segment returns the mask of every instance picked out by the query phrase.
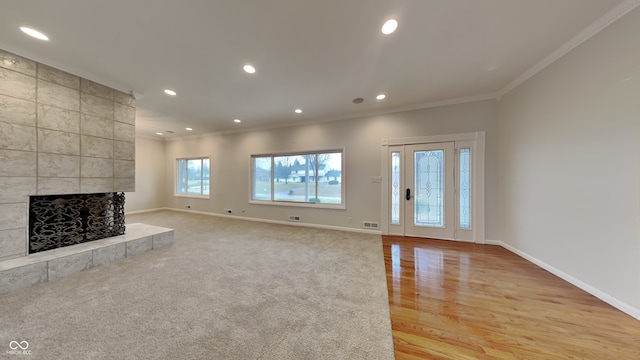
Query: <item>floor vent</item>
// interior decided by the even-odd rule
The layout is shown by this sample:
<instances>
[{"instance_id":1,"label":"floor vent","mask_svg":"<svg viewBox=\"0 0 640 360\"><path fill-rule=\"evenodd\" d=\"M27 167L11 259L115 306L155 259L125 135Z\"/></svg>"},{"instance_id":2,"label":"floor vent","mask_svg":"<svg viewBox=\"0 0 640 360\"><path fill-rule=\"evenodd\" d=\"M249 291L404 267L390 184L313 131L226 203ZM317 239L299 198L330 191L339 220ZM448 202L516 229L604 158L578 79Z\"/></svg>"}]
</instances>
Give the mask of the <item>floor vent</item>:
<instances>
[{"instance_id":1,"label":"floor vent","mask_svg":"<svg viewBox=\"0 0 640 360\"><path fill-rule=\"evenodd\" d=\"M368 229L379 229L379 223L377 222L368 221L364 221L363 224L363 228Z\"/></svg>"}]
</instances>

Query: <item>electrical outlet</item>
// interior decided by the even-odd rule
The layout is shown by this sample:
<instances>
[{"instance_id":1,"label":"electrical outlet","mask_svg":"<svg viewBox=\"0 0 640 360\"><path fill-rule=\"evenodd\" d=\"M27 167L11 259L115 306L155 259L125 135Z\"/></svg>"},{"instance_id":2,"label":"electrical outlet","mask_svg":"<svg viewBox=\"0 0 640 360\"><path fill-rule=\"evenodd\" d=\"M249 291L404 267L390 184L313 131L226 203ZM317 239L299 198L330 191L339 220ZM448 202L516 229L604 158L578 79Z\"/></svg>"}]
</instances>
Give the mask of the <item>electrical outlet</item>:
<instances>
[{"instance_id":1,"label":"electrical outlet","mask_svg":"<svg viewBox=\"0 0 640 360\"><path fill-rule=\"evenodd\" d=\"M190 209L192 207L190 205L186 205L185 207L186 209Z\"/></svg>"},{"instance_id":2,"label":"electrical outlet","mask_svg":"<svg viewBox=\"0 0 640 360\"><path fill-rule=\"evenodd\" d=\"M224 209L224 213L228 214L232 214L232 209Z\"/></svg>"},{"instance_id":3,"label":"electrical outlet","mask_svg":"<svg viewBox=\"0 0 640 360\"><path fill-rule=\"evenodd\" d=\"M301 220L300 216L292 215L289 216L289 221L292 221L297 222L301 221Z\"/></svg>"}]
</instances>

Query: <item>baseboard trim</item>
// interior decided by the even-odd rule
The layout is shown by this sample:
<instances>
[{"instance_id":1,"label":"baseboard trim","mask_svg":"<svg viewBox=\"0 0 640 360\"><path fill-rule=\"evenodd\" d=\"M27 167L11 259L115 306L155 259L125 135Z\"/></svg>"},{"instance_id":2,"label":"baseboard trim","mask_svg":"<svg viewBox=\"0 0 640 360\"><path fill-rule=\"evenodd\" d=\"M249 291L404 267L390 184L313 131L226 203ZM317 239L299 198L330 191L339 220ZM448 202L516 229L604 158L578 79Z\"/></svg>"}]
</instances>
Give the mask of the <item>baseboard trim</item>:
<instances>
[{"instance_id":1,"label":"baseboard trim","mask_svg":"<svg viewBox=\"0 0 640 360\"><path fill-rule=\"evenodd\" d=\"M591 286L568 274L512 246L501 241L487 240L487 244L498 245L529 261L581 289L587 292L623 312L633 317L638 320L640 320L640 309L636 308L605 293L598 289Z\"/></svg>"},{"instance_id":2,"label":"baseboard trim","mask_svg":"<svg viewBox=\"0 0 640 360\"><path fill-rule=\"evenodd\" d=\"M125 215L130 215L146 213L151 212L163 210L167 209L165 208L152 208L154 209L149 209L141 210L126 212Z\"/></svg>"},{"instance_id":3,"label":"baseboard trim","mask_svg":"<svg viewBox=\"0 0 640 360\"><path fill-rule=\"evenodd\" d=\"M189 213L210 216L227 218L240 220L274 224L294 226L313 228L332 230L360 233L377 235L381 235L381 231L375 230L360 229L336 226L309 223L305 223L282 221L248 217L208 212L184 209L170 208L163 208L157 210L165 210Z\"/></svg>"}]
</instances>

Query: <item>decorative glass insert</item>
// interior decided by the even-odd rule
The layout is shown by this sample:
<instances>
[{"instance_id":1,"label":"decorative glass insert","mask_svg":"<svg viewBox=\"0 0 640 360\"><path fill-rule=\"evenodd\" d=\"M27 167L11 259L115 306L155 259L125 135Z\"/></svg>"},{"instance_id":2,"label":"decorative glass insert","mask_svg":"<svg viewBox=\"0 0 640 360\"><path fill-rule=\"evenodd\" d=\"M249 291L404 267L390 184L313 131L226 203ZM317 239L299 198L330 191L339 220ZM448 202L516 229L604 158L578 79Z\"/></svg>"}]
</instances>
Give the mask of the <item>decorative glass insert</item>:
<instances>
[{"instance_id":1,"label":"decorative glass insert","mask_svg":"<svg viewBox=\"0 0 640 360\"><path fill-rule=\"evenodd\" d=\"M209 158L193 158L189 159L177 159L177 168L176 191L176 195L193 195L208 196L210 191L210 162Z\"/></svg>"},{"instance_id":2,"label":"decorative glass insert","mask_svg":"<svg viewBox=\"0 0 640 360\"><path fill-rule=\"evenodd\" d=\"M400 152L392 152L391 155L391 224L400 224L401 188L401 156Z\"/></svg>"},{"instance_id":3,"label":"decorative glass insert","mask_svg":"<svg viewBox=\"0 0 640 360\"><path fill-rule=\"evenodd\" d=\"M444 150L419 151L414 152L414 187L415 191L414 206L414 225L418 226L439 227L445 227L444 198L444 193L445 189L444 182L445 167L444 158Z\"/></svg>"},{"instance_id":4,"label":"decorative glass insert","mask_svg":"<svg viewBox=\"0 0 640 360\"><path fill-rule=\"evenodd\" d=\"M459 186L459 227L462 229L471 229L471 148L461 148L459 154L459 177L460 181Z\"/></svg>"}]
</instances>

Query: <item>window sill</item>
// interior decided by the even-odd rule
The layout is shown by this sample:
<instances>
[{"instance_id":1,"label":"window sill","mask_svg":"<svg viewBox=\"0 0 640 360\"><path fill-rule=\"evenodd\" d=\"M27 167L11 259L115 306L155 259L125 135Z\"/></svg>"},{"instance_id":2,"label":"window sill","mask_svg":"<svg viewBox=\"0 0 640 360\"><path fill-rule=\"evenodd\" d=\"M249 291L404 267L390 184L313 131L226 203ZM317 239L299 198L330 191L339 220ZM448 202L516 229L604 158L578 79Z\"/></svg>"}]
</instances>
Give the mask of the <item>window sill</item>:
<instances>
[{"instance_id":1,"label":"window sill","mask_svg":"<svg viewBox=\"0 0 640 360\"><path fill-rule=\"evenodd\" d=\"M187 194L174 194L174 197L194 198L205 199L210 199L210 195L205 195Z\"/></svg>"},{"instance_id":2,"label":"window sill","mask_svg":"<svg viewBox=\"0 0 640 360\"><path fill-rule=\"evenodd\" d=\"M308 208L325 209L346 210L346 204L336 204L308 203L298 202L276 201L272 201L264 200L266 201L254 200L250 200L249 203L252 204L272 206L297 207Z\"/></svg>"}]
</instances>

